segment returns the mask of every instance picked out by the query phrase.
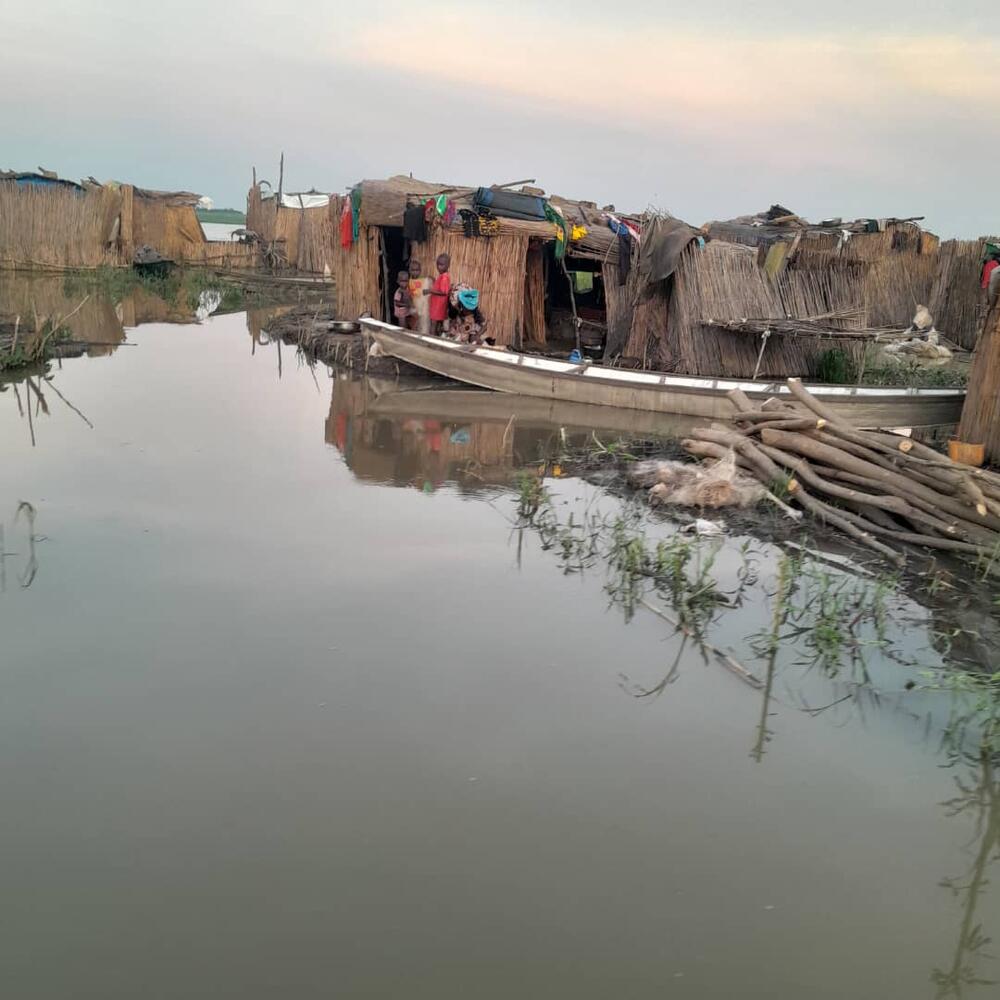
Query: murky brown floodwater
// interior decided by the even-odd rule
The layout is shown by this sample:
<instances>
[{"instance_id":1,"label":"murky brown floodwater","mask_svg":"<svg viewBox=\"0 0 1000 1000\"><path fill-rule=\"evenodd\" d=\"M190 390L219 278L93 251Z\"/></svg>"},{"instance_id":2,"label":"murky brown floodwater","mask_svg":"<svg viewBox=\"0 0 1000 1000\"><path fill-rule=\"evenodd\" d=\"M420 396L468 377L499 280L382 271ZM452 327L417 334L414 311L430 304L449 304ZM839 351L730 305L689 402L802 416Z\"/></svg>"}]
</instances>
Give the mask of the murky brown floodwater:
<instances>
[{"instance_id":1,"label":"murky brown floodwater","mask_svg":"<svg viewBox=\"0 0 1000 1000\"><path fill-rule=\"evenodd\" d=\"M530 529L517 531L511 472L587 414L553 414L482 393L421 393L309 371L286 349L254 343L242 314L193 325L130 328L113 356L67 361L46 381L0 385L0 522L4 527L0 740L4 923L0 977L4 997L39 998L570 998L993 998L1000 967L985 939L1000 932L1000 893L996 889L1000 785L988 765L951 758L939 749L945 696L904 691L920 670L874 654L863 692L848 675L828 676L793 650L765 694L689 648L659 697L637 697L665 678L680 648L667 623L640 609L628 624L609 599L601 566L566 575L563 555ZM764 627L778 550L752 543L761 582L715 627L714 640L760 670L744 638ZM933 668L942 662L935 617L906 595L893 599L897 649ZM551 480L557 513L615 512L620 501L577 479ZM717 554L721 579L736 581L738 538ZM655 521L648 532L668 538L673 528ZM21 500L37 510L31 530Z\"/></svg>"}]
</instances>

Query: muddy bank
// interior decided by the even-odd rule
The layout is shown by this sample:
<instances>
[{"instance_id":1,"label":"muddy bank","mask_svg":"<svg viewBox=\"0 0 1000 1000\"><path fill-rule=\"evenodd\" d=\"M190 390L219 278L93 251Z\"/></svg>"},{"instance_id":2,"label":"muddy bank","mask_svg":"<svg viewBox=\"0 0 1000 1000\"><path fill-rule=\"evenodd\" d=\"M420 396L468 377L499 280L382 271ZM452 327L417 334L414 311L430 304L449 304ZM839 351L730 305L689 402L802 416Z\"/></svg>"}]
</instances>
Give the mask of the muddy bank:
<instances>
[{"instance_id":1,"label":"muddy bank","mask_svg":"<svg viewBox=\"0 0 1000 1000\"><path fill-rule=\"evenodd\" d=\"M416 376L425 379L431 377L425 370L393 358L369 355L370 339L363 334L345 334L336 332L331 328L337 317L332 306L311 304L296 307L270 319L264 326L264 330L272 340L279 339L300 349L308 356L324 363L371 375L382 376Z\"/></svg>"}]
</instances>

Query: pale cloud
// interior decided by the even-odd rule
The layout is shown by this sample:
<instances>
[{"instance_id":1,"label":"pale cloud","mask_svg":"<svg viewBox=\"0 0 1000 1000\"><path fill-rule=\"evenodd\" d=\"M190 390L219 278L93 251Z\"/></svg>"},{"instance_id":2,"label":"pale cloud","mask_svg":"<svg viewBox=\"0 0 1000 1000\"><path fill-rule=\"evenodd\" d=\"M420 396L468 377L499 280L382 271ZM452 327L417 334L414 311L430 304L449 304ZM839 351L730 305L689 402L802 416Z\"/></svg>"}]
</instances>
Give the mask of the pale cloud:
<instances>
[{"instance_id":1,"label":"pale cloud","mask_svg":"<svg viewBox=\"0 0 1000 1000\"><path fill-rule=\"evenodd\" d=\"M686 30L619 26L596 37L583 25L541 20L530 33L508 19L496 22L479 45L456 40L476 38L481 28L479 12L449 8L432 19L407 25L405 46L387 45L385 24L360 25L349 49L351 61L400 74L500 95L518 96L578 115L583 108L626 122L649 124L681 121L696 126L708 115L713 127L745 127L762 119L807 120L818 110L840 109L868 117L887 104L910 104L915 99L959 99L993 106L1000 83L1000 40L947 36L869 36L847 40L842 36L791 35L752 39Z\"/></svg>"},{"instance_id":2,"label":"pale cloud","mask_svg":"<svg viewBox=\"0 0 1000 1000\"><path fill-rule=\"evenodd\" d=\"M242 204L252 164L269 177L284 150L287 184L338 190L358 177L412 171L415 175L478 184L534 175L546 189L636 208L655 203L695 222L758 209L778 200L809 216L919 213L944 234L976 235L1000 228L1000 208L970 180L975 165L1000 159L994 95L1000 92L1000 28L994 0L841 0L824 6L781 0L466 0L362 0L301 0L279 12L269 0L163 0L155 8L128 0L0 0L4 55L0 63L0 167L45 165L70 176L124 177L151 187L203 189L220 203ZM432 113L438 124L411 128L399 142L398 116L413 118Z\"/></svg>"}]
</instances>

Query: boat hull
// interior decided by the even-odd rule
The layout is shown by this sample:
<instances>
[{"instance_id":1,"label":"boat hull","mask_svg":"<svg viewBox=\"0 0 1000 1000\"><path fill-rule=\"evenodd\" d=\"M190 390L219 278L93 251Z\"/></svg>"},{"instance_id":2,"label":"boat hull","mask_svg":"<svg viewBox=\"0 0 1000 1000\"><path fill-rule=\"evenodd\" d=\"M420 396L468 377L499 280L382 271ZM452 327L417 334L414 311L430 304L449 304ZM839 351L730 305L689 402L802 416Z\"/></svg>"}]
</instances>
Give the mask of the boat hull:
<instances>
[{"instance_id":1,"label":"boat hull","mask_svg":"<svg viewBox=\"0 0 1000 1000\"><path fill-rule=\"evenodd\" d=\"M727 420L734 411L726 393L737 387L759 403L772 396L790 395L786 385L721 378L716 379L660 373L619 370L593 365L582 365L485 348L477 348L411 333L376 320L362 320L362 326L384 353L434 373L472 385L503 392L581 404L614 407L619 409ZM807 387L816 397L860 427L922 427L952 424L959 421L965 390L818 386Z\"/></svg>"}]
</instances>

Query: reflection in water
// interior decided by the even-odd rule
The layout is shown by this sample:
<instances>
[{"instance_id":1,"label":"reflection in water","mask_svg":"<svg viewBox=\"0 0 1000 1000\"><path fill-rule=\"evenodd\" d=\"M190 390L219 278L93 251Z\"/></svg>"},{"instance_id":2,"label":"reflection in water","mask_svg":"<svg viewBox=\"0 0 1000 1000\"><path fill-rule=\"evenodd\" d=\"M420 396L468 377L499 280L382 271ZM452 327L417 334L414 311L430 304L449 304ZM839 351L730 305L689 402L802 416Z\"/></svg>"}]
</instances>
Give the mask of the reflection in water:
<instances>
[{"instance_id":1,"label":"reflection in water","mask_svg":"<svg viewBox=\"0 0 1000 1000\"><path fill-rule=\"evenodd\" d=\"M935 968L931 977L936 986L938 1000L968 996L967 988L997 985L997 980L983 977L981 966L984 960L996 959L988 950L992 942L977 916L980 903L989 884L988 873L990 866L1000 858L1000 780L994 762L988 754L983 754L977 764L965 778L956 777L955 782L959 794L943 805L950 817L966 817L972 821L974 836L971 845L974 851L970 865L963 875L942 880L941 886L949 891L961 904L961 920L953 955L947 968Z\"/></svg>"},{"instance_id":2,"label":"reflection in water","mask_svg":"<svg viewBox=\"0 0 1000 1000\"><path fill-rule=\"evenodd\" d=\"M26 550L22 567L17 572L18 583L23 590L29 588L36 578L38 567L36 547L38 542L45 539L35 534L36 508L28 501L20 501L17 507L13 522L15 528L20 524L24 524L24 542ZM7 551L5 524L0 519L0 593L6 592L7 576L7 562L20 554L16 551Z\"/></svg>"},{"instance_id":3,"label":"reflection in water","mask_svg":"<svg viewBox=\"0 0 1000 1000\"><path fill-rule=\"evenodd\" d=\"M693 425L689 418L626 411L503 394L460 387L441 381L370 379L341 372L335 375L324 438L344 455L346 463L359 479L398 486L412 486L430 493L448 481L469 492L510 484L513 471L569 449L586 445L595 435L680 437Z\"/></svg>"},{"instance_id":4,"label":"reflection in water","mask_svg":"<svg viewBox=\"0 0 1000 1000\"><path fill-rule=\"evenodd\" d=\"M887 629L904 663L885 657L879 638L879 579L806 564L795 599L783 600L781 548L737 533L707 543L681 536L673 522L580 479L516 476L517 470L589 433L587 419L493 394L335 379L330 400L286 349L279 383L275 350L248 350L243 318L219 317L204 328L141 332L107 365L70 360L47 382L16 386L45 430L32 452L12 391L0 396L0 513L5 521L1 727L7 868L5 970L13 995L133 997L153 980L165 995L265 998L290 981L301 996L325 996L333 962L342 995L438 997L483 996L651 997L904 1000L995 995L986 939L997 926L995 777L979 764L944 813L952 779L935 755L943 695L903 690L917 663L938 664L925 601L888 597ZM30 547L20 497L38 500L42 569L23 590ZM549 517L545 539L528 526L508 539L519 510ZM92 422L94 431L52 393L52 384ZM956 874L951 908L936 880ZM698 655L704 637L732 661ZM386 914L392 917L393 954L386 960ZM857 643L848 626L867 607Z\"/></svg>"}]
</instances>

